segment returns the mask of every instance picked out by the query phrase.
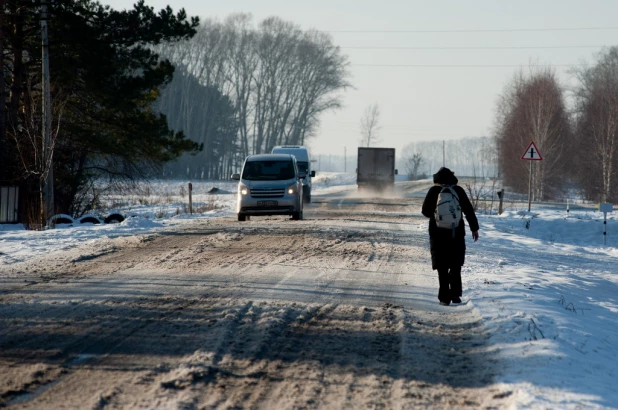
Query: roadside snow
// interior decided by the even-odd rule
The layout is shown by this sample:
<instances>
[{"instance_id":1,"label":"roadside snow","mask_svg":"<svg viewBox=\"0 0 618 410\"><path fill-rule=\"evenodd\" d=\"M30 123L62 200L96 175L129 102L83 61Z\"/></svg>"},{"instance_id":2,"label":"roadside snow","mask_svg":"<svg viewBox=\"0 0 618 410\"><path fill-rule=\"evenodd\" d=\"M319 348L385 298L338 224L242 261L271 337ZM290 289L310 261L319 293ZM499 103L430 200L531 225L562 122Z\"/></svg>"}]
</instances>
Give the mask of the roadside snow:
<instances>
[{"instance_id":1,"label":"roadside snow","mask_svg":"<svg viewBox=\"0 0 618 410\"><path fill-rule=\"evenodd\" d=\"M532 212L507 212L500 216L480 216L481 238L475 245L468 244L469 255L462 274L469 298L482 317L491 334L491 344L506 365L504 373L497 381L511 385L514 390L513 402L517 408L616 408L618 401L616 359L618 355L618 296L618 278L615 259L618 254L618 222L613 217L607 221L607 245L603 245L603 214L593 211L570 212L550 210L540 207Z\"/></svg>"},{"instance_id":2,"label":"roadside snow","mask_svg":"<svg viewBox=\"0 0 618 410\"><path fill-rule=\"evenodd\" d=\"M118 213L128 218L120 224L94 224L90 223L58 224L55 230L37 231L25 230L23 224L7 225L0 224L0 266L28 260L49 253L69 249L77 245L92 244L103 239L111 239L119 237L154 233L199 219L228 216L235 212L237 181L204 181L192 182L193 188L192 200L194 213L190 215L188 207L188 181L154 181L135 194L118 196L111 195L102 200L109 206L99 212L99 217L104 217L113 213ZM313 181L313 194L324 194L350 189L355 183L355 173L319 173Z\"/></svg>"},{"instance_id":3,"label":"roadside snow","mask_svg":"<svg viewBox=\"0 0 618 410\"><path fill-rule=\"evenodd\" d=\"M468 254L463 273L465 297L478 311L491 335L491 344L505 365L504 372L496 381L512 392L512 406L518 408L617 408L618 398L616 362L618 354L618 270L615 265L618 254L618 221L610 216L607 225L607 245L603 244L603 214L593 210L567 211L540 206L531 212L508 211L500 215L480 215L481 237L478 243L471 243L468 236ZM229 216L234 213L236 183L194 183L194 206L204 210L190 216L185 210L186 198L180 193L185 182L167 183L165 200L153 201L152 197L116 198L113 208L130 217L120 224L61 226L54 230L42 231L25 231L22 226L0 225L0 268L49 253L91 243L94 248L99 241L124 236L155 233L196 219ZM333 193L354 188L354 174L319 173L313 181L313 195ZM207 193L214 187L218 188L216 195Z\"/></svg>"}]
</instances>

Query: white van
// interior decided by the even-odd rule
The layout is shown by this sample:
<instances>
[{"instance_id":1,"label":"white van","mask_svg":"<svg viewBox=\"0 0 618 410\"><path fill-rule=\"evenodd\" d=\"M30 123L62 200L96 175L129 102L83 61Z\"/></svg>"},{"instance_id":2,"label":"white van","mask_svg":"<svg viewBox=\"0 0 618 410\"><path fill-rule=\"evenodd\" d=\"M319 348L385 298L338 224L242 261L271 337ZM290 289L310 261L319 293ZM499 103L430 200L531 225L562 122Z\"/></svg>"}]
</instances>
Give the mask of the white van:
<instances>
[{"instance_id":1,"label":"white van","mask_svg":"<svg viewBox=\"0 0 618 410\"><path fill-rule=\"evenodd\" d=\"M275 146L272 150L271 154L290 154L295 156L296 158L298 168L298 172L307 175L303 179L303 194L305 203L311 203L311 178L315 176L315 171L311 171L311 164L308 151L306 147L293 145L284 145L282 146Z\"/></svg>"},{"instance_id":2,"label":"white van","mask_svg":"<svg viewBox=\"0 0 618 410\"><path fill-rule=\"evenodd\" d=\"M241 174L232 174L231 179L239 181L237 201L237 211L238 221L245 221L251 216L274 215L291 215L294 220L303 220L303 186L301 181L304 174L299 172L294 155L272 154L259 154L246 157Z\"/></svg>"}]
</instances>

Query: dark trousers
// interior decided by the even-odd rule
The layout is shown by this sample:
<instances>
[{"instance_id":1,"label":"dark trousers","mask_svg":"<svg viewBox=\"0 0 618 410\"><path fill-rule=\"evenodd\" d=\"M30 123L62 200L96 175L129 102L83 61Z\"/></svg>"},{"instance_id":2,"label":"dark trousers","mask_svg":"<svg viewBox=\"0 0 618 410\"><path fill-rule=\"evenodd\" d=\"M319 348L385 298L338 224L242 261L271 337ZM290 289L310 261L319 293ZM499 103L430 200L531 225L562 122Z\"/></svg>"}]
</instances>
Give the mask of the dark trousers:
<instances>
[{"instance_id":1,"label":"dark trousers","mask_svg":"<svg viewBox=\"0 0 618 410\"><path fill-rule=\"evenodd\" d=\"M457 267L445 268L438 269L439 283L439 290L438 299L441 301L450 301L454 297L458 297L462 296L461 266Z\"/></svg>"}]
</instances>

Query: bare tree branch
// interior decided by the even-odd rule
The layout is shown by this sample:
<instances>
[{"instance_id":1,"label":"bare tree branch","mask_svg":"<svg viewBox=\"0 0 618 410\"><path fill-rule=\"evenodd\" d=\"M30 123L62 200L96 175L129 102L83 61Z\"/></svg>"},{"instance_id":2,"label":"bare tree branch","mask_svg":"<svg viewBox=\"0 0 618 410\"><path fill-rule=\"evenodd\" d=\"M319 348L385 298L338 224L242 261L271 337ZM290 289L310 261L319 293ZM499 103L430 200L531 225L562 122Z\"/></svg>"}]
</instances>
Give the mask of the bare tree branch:
<instances>
[{"instance_id":1,"label":"bare tree branch","mask_svg":"<svg viewBox=\"0 0 618 410\"><path fill-rule=\"evenodd\" d=\"M380 142L379 132L381 128L380 121L380 112L378 104L376 102L375 104L368 106L365 110L360 122L360 130L361 134L360 145L364 147L370 147Z\"/></svg>"}]
</instances>

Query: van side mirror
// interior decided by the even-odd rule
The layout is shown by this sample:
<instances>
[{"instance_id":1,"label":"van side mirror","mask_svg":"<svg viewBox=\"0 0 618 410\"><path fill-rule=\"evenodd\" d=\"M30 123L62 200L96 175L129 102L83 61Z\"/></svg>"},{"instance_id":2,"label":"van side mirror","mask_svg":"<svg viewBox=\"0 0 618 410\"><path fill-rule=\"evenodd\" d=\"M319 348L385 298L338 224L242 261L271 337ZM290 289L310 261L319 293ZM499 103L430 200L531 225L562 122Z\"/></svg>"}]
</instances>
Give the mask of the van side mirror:
<instances>
[{"instance_id":1,"label":"van side mirror","mask_svg":"<svg viewBox=\"0 0 618 410\"><path fill-rule=\"evenodd\" d=\"M398 175L398 171L399 170L395 169L395 175Z\"/></svg>"},{"instance_id":2,"label":"van side mirror","mask_svg":"<svg viewBox=\"0 0 618 410\"><path fill-rule=\"evenodd\" d=\"M316 174L315 171L311 171L311 174L310 175L312 178L315 177Z\"/></svg>"},{"instance_id":3,"label":"van side mirror","mask_svg":"<svg viewBox=\"0 0 618 410\"><path fill-rule=\"evenodd\" d=\"M240 175L241 174L235 173L231 175L231 179L234 180L240 180Z\"/></svg>"}]
</instances>

